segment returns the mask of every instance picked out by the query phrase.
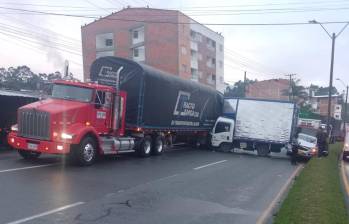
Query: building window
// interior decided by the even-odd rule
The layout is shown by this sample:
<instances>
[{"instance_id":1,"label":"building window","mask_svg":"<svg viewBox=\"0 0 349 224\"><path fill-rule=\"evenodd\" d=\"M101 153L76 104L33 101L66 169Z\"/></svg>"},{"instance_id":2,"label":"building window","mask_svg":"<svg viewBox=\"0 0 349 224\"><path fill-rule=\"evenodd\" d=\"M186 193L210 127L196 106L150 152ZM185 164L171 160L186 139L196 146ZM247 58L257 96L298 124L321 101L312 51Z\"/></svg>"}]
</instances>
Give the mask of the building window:
<instances>
[{"instance_id":1,"label":"building window","mask_svg":"<svg viewBox=\"0 0 349 224\"><path fill-rule=\"evenodd\" d=\"M145 61L145 48L144 46L140 46L140 47L133 48L133 54L132 52L133 58L133 60L136 61Z\"/></svg>"},{"instance_id":2,"label":"building window","mask_svg":"<svg viewBox=\"0 0 349 224\"><path fill-rule=\"evenodd\" d=\"M96 51L103 51L114 48L114 40L113 42L114 37L113 33L105 33L101 34L97 34L96 37Z\"/></svg>"},{"instance_id":3,"label":"building window","mask_svg":"<svg viewBox=\"0 0 349 224\"><path fill-rule=\"evenodd\" d=\"M132 30L131 29L132 35L132 44L136 44L144 42L144 28L143 26Z\"/></svg>"},{"instance_id":4,"label":"building window","mask_svg":"<svg viewBox=\"0 0 349 224\"><path fill-rule=\"evenodd\" d=\"M196 32L192 30L190 32L190 36L192 40L195 40L196 34Z\"/></svg>"},{"instance_id":5,"label":"building window","mask_svg":"<svg viewBox=\"0 0 349 224\"><path fill-rule=\"evenodd\" d=\"M196 81L198 81L198 70L193 68L191 68L191 77L192 75L191 80Z\"/></svg>"},{"instance_id":6,"label":"building window","mask_svg":"<svg viewBox=\"0 0 349 224\"><path fill-rule=\"evenodd\" d=\"M113 39L106 39L105 41L105 45L109 47L112 46L113 46Z\"/></svg>"},{"instance_id":7,"label":"building window","mask_svg":"<svg viewBox=\"0 0 349 224\"><path fill-rule=\"evenodd\" d=\"M138 30L134 30L136 31L133 31L133 37L134 39L138 39Z\"/></svg>"},{"instance_id":8,"label":"building window","mask_svg":"<svg viewBox=\"0 0 349 224\"><path fill-rule=\"evenodd\" d=\"M214 58L212 58L212 64L215 65L216 63L216 59Z\"/></svg>"},{"instance_id":9,"label":"building window","mask_svg":"<svg viewBox=\"0 0 349 224\"><path fill-rule=\"evenodd\" d=\"M219 67L222 68L223 68L223 63L220 59L219 63Z\"/></svg>"},{"instance_id":10,"label":"building window","mask_svg":"<svg viewBox=\"0 0 349 224\"><path fill-rule=\"evenodd\" d=\"M220 83L224 83L224 79L221 75L219 78Z\"/></svg>"},{"instance_id":11,"label":"building window","mask_svg":"<svg viewBox=\"0 0 349 224\"><path fill-rule=\"evenodd\" d=\"M139 57L139 49L137 48L136 47L133 51L133 57Z\"/></svg>"},{"instance_id":12,"label":"building window","mask_svg":"<svg viewBox=\"0 0 349 224\"><path fill-rule=\"evenodd\" d=\"M216 79L216 75L212 74L212 80L215 81Z\"/></svg>"},{"instance_id":13,"label":"building window","mask_svg":"<svg viewBox=\"0 0 349 224\"><path fill-rule=\"evenodd\" d=\"M221 44L219 44L219 51L222 52L223 50L223 45Z\"/></svg>"}]
</instances>

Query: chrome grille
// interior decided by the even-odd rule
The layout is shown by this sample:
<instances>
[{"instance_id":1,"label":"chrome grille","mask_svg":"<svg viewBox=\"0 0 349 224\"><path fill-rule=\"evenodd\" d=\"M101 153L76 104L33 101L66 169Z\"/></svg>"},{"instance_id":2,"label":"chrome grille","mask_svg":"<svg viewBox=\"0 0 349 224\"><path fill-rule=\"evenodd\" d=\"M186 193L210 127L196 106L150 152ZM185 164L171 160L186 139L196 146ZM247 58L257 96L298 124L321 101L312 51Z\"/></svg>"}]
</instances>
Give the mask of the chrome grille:
<instances>
[{"instance_id":1,"label":"chrome grille","mask_svg":"<svg viewBox=\"0 0 349 224\"><path fill-rule=\"evenodd\" d=\"M24 110L20 110L19 112L18 127L19 136L33 138L33 139L48 140L50 139L50 135L49 126L50 121L49 117L49 113L32 109L26 109Z\"/></svg>"}]
</instances>

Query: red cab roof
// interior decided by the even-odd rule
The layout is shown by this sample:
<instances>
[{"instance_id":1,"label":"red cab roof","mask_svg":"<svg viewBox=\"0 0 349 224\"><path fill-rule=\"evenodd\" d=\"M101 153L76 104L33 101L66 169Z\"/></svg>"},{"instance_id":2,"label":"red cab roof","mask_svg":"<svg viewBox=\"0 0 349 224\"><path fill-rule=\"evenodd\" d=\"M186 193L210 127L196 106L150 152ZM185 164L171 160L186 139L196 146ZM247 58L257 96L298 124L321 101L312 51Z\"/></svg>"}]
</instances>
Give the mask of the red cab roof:
<instances>
[{"instance_id":1,"label":"red cab roof","mask_svg":"<svg viewBox=\"0 0 349 224\"><path fill-rule=\"evenodd\" d=\"M80 87L96 89L96 90L109 91L114 91L114 88L109 86L97 84L95 83L86 83L78 81L66 80L55 80L54 83L56 84L60 84L71 85Z\"/></svg>"}]
</instances>

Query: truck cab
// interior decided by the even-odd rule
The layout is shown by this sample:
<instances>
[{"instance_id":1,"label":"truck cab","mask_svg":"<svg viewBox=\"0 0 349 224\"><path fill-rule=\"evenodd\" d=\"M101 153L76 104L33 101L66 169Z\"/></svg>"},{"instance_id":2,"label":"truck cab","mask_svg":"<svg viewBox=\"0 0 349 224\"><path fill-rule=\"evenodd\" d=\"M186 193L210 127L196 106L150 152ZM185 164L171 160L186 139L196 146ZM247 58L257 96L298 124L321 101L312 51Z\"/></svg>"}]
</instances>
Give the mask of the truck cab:
<instances>
[{"instance_id":1,"label":"truck cab","mask_svg":"<svg viewBox=\"0 0 349 224\"><path fill-rule=\"evenodd\" d=\"M18 111L18 124L12 126L12 130L8 137L9 144L18 151L21 156L27 159L37 158L41 153L58 154L70 154L83 165L88 165L93 162L97 154L109 154L116 153L119 148L129 148L133 147L133 140L127 139L128 144L124 143L125 147L113 148L114 144L109 147L102 147L105 142L103 137L107 136L122 137L125 132L124 116L125 112L126 93L121 91L117 91L112 87L90 83L60 80L53 83L52 95L50 98L21 107ZM117 141L115 138L109 141Z\"/></svg>"},{"instance_id":2,"label":"truck cab","mask_svg":"<svg viewBox=\"0 0 349 224\"><path fill-rule=\"evenodd\" d=\"M229 148L230 144L233 140L234 135L235 121L232 119L227 118L223 117L219 117L216 122L211 134L212 138L211 139L211 143L213 147L221 147L223 151L227 151L231 148Z\"/></svg>"}]
</instances>

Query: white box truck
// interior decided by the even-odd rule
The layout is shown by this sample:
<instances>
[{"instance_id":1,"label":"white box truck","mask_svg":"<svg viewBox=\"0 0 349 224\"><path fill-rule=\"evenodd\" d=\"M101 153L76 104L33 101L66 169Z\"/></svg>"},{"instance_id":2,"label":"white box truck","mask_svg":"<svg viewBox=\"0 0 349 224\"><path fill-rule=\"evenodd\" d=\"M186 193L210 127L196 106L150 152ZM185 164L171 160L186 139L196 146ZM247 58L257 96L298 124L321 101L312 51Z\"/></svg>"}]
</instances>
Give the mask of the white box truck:
<instances>
[{"instance_id":1,"label":"white box truck","mask_svg":"<svg viewBox=\"0 0 349 224\"><path fill-rule=\"evenodd\" d=\"M298 112L297 106L293 103L288 101L264 100L260 99L250 99L246 98L242 99L230 98L224 100L223 116L218 118L212 131L211 145L219 151L229 151L233 148L239 148L252 151L257 150L258 155L262 156L266 156L271 152L281 152L282 148L289 145L292 141L293 136L297 124Z\"/></svg>"}]
</instances>

